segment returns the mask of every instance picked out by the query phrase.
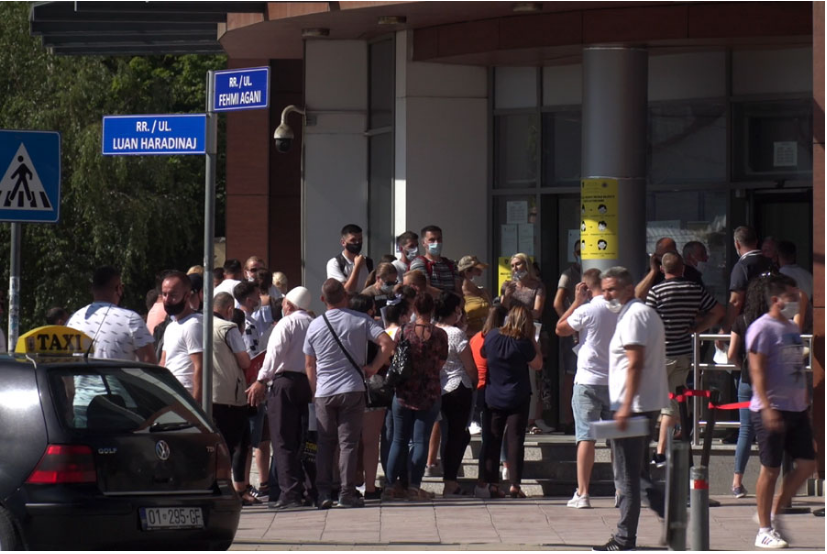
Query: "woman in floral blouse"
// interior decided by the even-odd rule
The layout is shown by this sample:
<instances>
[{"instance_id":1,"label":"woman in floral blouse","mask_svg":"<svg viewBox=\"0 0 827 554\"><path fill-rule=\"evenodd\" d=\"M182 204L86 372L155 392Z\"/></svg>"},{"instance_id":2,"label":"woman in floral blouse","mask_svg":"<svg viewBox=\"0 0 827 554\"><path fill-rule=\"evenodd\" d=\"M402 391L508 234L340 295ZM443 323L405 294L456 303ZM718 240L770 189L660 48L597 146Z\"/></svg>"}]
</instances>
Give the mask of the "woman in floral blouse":
<instances>
[{"instance_id":1,"label":"woman in floral blouse","mask_svg":"<svg viewBox=\"0 0 827 554\"><path fill-rule=\"evenodd\" d=\"M394 422L394 436L388 460L389 475L388 483L394 485L385 488L383 498L428 499L432 496L420 488L427 458L430 435L439 411L441 394L440 371L448 356L448 338L446 332L429 323L434 309L434 300L428 293L419 293L414 302L417 323L406 325L401 332L400 340L408 339L410 346L410 358L412 362L412 375L397 388L392 407ZM398 480L408 463L409 455L411 460L408 491ZM413 442L413 449L409 452L408 444Z\"/></svg>"}]
</instances>

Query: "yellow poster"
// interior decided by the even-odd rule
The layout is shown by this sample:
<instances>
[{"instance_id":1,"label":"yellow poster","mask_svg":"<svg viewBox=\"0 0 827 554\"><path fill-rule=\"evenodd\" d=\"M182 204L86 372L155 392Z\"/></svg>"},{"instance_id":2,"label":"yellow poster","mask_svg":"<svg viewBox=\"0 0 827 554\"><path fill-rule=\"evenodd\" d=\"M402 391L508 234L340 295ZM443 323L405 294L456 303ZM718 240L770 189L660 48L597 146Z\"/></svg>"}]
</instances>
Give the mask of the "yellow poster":
<instances>
[{"instance_id":1,"label":"yellow poster","mask_svg":"<svg viewBox=\"0 0 827 554\"><path fill-rule=\"evenodd\" d=\"M499 257L497 267L498 275L498 287L494 296L500 295L503 286L505 282L512 279L512 273L510 265L511 257ZM529 258L532 263L534 262L534 257L530 256Z\"/></svg>"},{"instance_id":2,"label":"yellow poster","mask_svg":"<svg viewBox=\"0 0 827 554\"><path fill-rule=\"evenodd\" d=\"M618 259L618 183L617 179L583 179L581 183L581 252L583 260Z\"/></svg>"}]
</instances>

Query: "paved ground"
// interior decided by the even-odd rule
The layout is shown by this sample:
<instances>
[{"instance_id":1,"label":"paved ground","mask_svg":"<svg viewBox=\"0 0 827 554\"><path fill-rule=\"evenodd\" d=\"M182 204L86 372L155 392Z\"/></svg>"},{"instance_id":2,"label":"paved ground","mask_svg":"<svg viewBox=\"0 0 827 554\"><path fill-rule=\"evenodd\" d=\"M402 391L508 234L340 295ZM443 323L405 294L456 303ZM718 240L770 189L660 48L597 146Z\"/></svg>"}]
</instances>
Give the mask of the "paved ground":
<instances>
[{"instance_id":1,"label":"paved ground","mask_svg":"<svg viewBox=\"0 0 827 554\"><path fill-rule=\"evenodd\" d=\"M566 498L531 498L523 500L438 499L431 502L418 503L369 501L363 509L317 511L313 509L274 512L264 505L244 509L233 550L562 550L590 550L592 546L606 541L612 533L618 514L610 498L593 499L593 510L575 510L566 508ZM716 550L755 550L753 543L757 529L752 520L755 509L754 497L737 500L727 497L716 497L723 505L710 510L711 547ZM795 550L825 550L825 520L808 513L784 516L788 539ZM645 510L642 516L637 545L644 549L659 550L662 525L652 511ZM798 497L795 507L819 508L824 506L824 498Z\"/></svg>"}]
</instances>

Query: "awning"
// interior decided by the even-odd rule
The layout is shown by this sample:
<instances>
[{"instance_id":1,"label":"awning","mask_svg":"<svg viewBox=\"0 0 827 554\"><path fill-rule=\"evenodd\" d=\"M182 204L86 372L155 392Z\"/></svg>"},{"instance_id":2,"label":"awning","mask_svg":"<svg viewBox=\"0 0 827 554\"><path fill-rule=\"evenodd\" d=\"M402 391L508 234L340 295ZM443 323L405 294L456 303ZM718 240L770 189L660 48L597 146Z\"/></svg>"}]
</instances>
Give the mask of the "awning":
<instances>
[{"instance_id":1,"label":"awning","mask_svg":"<svg viewBox=\"0 0 827 554\"><path fill-rule=\"evenodd\" d=\"M41 36L43 43L52 53L60 55L83 55L224 54L218 39L220 26L226 25L227 13L265 13L267 2L183 2L179 1L121 2L56 1L52 2L34 2L30 12L30 31L33 36Z\"/></svg>"}]
</instances>

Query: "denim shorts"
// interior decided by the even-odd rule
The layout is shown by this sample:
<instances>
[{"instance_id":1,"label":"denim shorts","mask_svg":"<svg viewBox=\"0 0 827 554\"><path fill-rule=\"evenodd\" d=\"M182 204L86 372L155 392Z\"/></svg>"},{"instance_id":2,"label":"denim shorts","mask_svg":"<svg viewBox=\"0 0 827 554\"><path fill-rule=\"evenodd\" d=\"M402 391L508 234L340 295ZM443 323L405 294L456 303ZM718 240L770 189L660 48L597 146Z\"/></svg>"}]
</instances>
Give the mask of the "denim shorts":
<instances>
[{"instance_id":1,"label":"denim shorts","mask_svg":"<svg viewBox=\"0 0 827 554\"><path fill-rule=\"evenodd\" d=\"M599 421L612 419L613 412L610 407L609 389L607 385L597 385L575 384L572 399L572 407L575 423L575 437L577 442L584 441L595 441L591 431L590 423Z\"/></svg>"},{"instance_id":2,"label":"denim shorts","mask_svg":"<svg viewBox=\"0 0 827 554\"><path fill-rule=\"evenodd\" d=\"M269 423L267 413L267 405L266 401L257 407L257 411L256 414L249 417L249 421L251 438L251 446L254 448L258 448L261 442L265 442L270 440Z\"/></svg>"}]
</instances>

